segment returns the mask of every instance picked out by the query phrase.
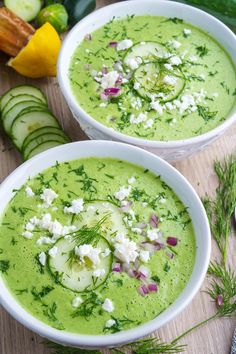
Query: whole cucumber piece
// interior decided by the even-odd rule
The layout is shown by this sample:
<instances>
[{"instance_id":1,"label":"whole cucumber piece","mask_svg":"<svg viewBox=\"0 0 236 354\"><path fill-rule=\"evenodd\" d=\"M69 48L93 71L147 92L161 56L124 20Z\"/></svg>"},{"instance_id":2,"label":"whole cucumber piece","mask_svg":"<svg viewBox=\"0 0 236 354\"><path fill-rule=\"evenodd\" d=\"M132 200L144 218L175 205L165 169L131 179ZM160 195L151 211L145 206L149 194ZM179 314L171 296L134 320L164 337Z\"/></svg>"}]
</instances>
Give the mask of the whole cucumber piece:
<instances>
[{"instance_id":1,"label":"whole cucumber piece","mask_svg":"<svg viewBox=\"0 0 236 354\"><path fill-rule=\"evenodd\" d=\"M95 9L96 5L96 0L65 0L63 4L64 4L69 15L69 22L72 26L76 24L78 22L84 17Z\"/></svg>"}]
</instances>

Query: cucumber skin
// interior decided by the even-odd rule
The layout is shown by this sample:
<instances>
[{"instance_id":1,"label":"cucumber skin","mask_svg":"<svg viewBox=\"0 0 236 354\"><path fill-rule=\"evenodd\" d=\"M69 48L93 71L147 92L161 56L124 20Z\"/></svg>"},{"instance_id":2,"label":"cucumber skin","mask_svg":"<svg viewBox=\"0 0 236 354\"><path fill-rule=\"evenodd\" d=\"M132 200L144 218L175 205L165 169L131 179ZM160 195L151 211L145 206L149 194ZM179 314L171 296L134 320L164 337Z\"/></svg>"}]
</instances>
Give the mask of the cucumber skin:
<instances>
[{"instance_id":1,"label":"cucumber skin","mask_svg":"<svg viewBox=\"0 0 236 354\"><path fill-rule=\"evenodd\" d=\"M35 2L35 7L37 2L38 7L36 12L34 8L34 12L30 15L29 13L27 16L23 17L19 14L18 10L11 5L13 4L9 4L9 0L4 0L4 5L12 11L18 16L22 19L27 22L30 22L34 20L39 12L42 5L42 1L40 0L31 0L31 4L33 2ZM11 0L10 2L20 3L22 1L16 0ZM22 8L22 4L20 4L21 6Z\"/></svg>"},{"instance_id":2,"label":"cucumber skin","mask_svg":"<svg viewBox=\"0 0 236 354\"><path fill-rule=\"evenodd\" d=\"M52 130L52 132L50 132L60 136L65 137L63 138L68 139L68 142L71 141L69 137L63 132L61 128L52 127L50 126L46 126L48 127L43 127L36 130L29 134L25 139L22 146L22 150L23 152L25 148L32 140L36 139L41 136L48 133L49 132L44 132L45 129ZM37 135L38 134L40 135Z\"/></svg>"},{"instance_id":3,"label":"cucumber skin","mask_svg":"<svg viewBox=\"0 0 236 354\"><path fill-rule=\"evenodd\" d=\"M73 26L83 18L94 10L95 10L96 4L96 0L64 0L63 4L65 7L69 15L69 21L72 26Z\"/></svg>"},{"instance_id":4,"label":"cucumber skin","mask_svg":"<svg viewBox=\"0 0 236 354\"><path fill-rule=\"evenodd\" d=\"M27 153L27 155L24 154L24 152L21 152L23 156L24 161L25 161L31 158L31 156L34 151L34 150L43 145L50 142L56 142L59 144L57 145L62 145L67 143L64 139L64 143L61 139L61 141L55 139L43 142L33 148ZM44 150L40 151L42 152L48 150L46 149Z\"/></svg>"},{"instance_id":5,"label":"cucumber skin","mask_svg":"<svg viewBox=\"0 0 236 354\"><path fill-rule=\"evenodd\" d=\"M28 160L38 154L48 150L48 149L61 145L65 144L57 141L50 141L51 143L55 142L58 144L48 147L47 148L40 151L35 154L34 151L40 146L44 145L45 143L45 146L48 142L43 143L38 146L33 150L31 152L24 161Z\"/></svg>"},{"instance_id":6,"label":"cucumber skin","mask_svg":"<svg viewBox=\"0 0 236 354\"><path fill-rule=\"evenodd\" d=\"M37 21L40 27L47 22L48 22L55 28L58 33L61 33L67 30L68 26L68 14L64 6L60 4L54 4L46 7L42 9L39 13L37 17Z\"/></svg>"}]
</instances>

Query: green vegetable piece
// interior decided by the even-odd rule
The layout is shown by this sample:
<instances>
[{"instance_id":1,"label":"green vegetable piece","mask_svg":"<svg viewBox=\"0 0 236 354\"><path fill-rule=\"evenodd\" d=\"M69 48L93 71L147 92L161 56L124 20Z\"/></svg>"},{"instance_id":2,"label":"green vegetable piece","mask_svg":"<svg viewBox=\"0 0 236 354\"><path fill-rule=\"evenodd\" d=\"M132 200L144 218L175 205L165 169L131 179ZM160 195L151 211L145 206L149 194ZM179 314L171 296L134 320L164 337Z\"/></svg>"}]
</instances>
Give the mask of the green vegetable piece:
<instances>
[{"instance_id":1,"label":"green vegetable piece","mask_svg":"<svg viewBox=\"0 0 236 354\"><path fill-rule=\"evenodd\" d=\"M69 15L69 22L72 26L74 25L78 22L84 17L94 10L96 6L96 1L94 0L64 0L64 5Z\"/></svg>"},{"instance_id":2,"label":"green vegetable piece","mask_svg":"<svg viewBox=\"0 0 236 354\"><path fill-rule=\"evenodd\" d=\"M40 10L42 5L41 0L4 0L4 5L12 11L18 16L22 19L27 22L29 22L35 19Z\"/></svg>"},{"instance_id":3,"label":"green vegetable piece","mask_svg":"<svg viewBox=\"0 0 236 354\"><path fill-rule=\"evenodd\" d=\"M38 15L37 18L38 25L41 26L45 23L48 22L55 28L58 33L64 32L68 27L68 14L64 6L60 4L54 4L46 7L41 10Z\"/></svg>"}]
</instances>

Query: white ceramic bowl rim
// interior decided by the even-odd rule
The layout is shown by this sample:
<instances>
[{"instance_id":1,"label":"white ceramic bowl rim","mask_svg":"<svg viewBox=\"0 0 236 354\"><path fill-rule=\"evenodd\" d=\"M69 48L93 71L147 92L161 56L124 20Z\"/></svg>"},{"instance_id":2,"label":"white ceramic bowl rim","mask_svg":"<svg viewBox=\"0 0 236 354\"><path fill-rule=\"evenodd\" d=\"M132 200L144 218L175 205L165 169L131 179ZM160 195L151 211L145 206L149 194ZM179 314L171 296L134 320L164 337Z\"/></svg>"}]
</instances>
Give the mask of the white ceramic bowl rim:
<instances>
[{"instance_id":1,"label":"white ceramic bowl rim","mask_svg":"<svg viewBox=\"0 0 236 354\"><path fill-rule=\"evenodd\" d=\"M45 324L34 317L23 308L7 288L3 280L0 275L0 302L12 316L24 325L40 335L56 342L71 346L100 347L118 346L124 343L135 340L151 333L171 320L187 306L199 289L204 279L209 264L211 248L211 239L210 230L206 214L202 204L197 194L187 180L174 168L166 162L158 157L144 150L137 147L121 143L104 141L82 141L68 144L53 148L36 156L23 164L14 171L0 186L0 199L2 202L0 206L0 214L1 216L6 206L14 194L13 189L18 189L27 181L28 177L32 177L47 168L55 164L56 161L61 162L87 157L110 157L125 160L148 169L154 173L160 175L165 182L173 189L187 207L192 218L195 231L197 247L195 264L192 275L184 290L171 306L154 319L144 324L129 330L114 334L104 335L84 335L57 330Z\"/></svg>"},{"instance_id":2,"label":"white ceramic bowl rim","mask_svg":"<svg viewBox=\"0 0 236 354\"><path fill-rule=\"evenodd\" d=\"M127 14L136 13L139 6L143 1L139 0L130 0L112 4L95 11L87 16L74 27L67 36L63 43L60 53L58 63L58 81L63 94L72 110L85 118L88 123L114 139L137 145L141 145L148 148L161 148L165 149L182 148L195 144L200 144L212 139L228 128L236 119L236 105L232 109L227 119L221 124L208 132L195 137L182 140L160 141L149 140L140 138L136 138L119 132L104 125L93 118L85 111L81 108L74 95L70 86L68 74L68 65L65 66L65 58L71 57L76 46L71 53L70 47L75 38L79 38L76 47L83 38L80 38L80 32L92 23L96 23L98 19L109 14L111 19L118 9L123 9L127 10ZM229 28L216 18L205 12L197 8L184 4L172 1L160 0L145 0L145 5L147 9L154 7L160 9L166 9L172 12L174 18L178 13L178 17L183 18L185 21L199 27L196 22L201 21L202 25L201 28L207 32L213 37L220 42L223 47L226 47L223 42L227 43L228 47L226 49L228 53L232 52L231 59L236 64L236 36ZM189 15L194 21L188 20ZM219 35L221 40L218 39Z\"/></svg>"}]
</instances>

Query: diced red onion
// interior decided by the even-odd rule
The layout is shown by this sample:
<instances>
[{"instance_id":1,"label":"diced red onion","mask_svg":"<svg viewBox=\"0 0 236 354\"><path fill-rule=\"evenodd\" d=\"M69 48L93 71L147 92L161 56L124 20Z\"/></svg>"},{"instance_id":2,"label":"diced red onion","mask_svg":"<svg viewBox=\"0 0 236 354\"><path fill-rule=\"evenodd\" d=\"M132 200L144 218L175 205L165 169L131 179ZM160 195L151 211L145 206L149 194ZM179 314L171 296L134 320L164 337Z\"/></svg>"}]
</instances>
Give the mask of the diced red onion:
<instances>
[{"instance_id":1,"label":"diced red onion","mask_svg":"<svg viewBox=\"0 0 236 354\"><path fill-rule=\"evenodd\" d=\"M108 101L108 96L104 93L102 92L100 95L100 99L103 101Z\"/></svg>"},{"instance_id":2,"label":"diced red onion","mask_svg":"<svg viewBox=\"0 0 236 354\"><path fill-rule=\"evenodd\" d=\"M143 284L144 285L141 285L138 289L139 294L142 296L146 296L149 292L148 287L147 286Z\"/></svg>"},{"instance_id":3,"label":"diced red onion","mask_svg":"<svg viewBox=\"0 0 236 354\"><path fill-rule=\"evenodd\" d=\"M166 255L171 259L175 258L174 257L174 254L172 252L168 251L166 251Z\"/></svg>"},{"instance_id":4,"label":"diced red onion","mask_svg":"<svg viewBox=\"0 0 236 354\"><path fill-rule=\"evenodd\" d=\"M136 279L141 280L145 280L147 277L145 274L139 271L135 270L133 270L133 274Z\"/></svg>"},{"instance_id":5,"label":"diced red onion","mask_svg":"<svg viewBox=\"0 0 236 354\"><path fill-rule=\"evenodd\" d=\"M117 96L119 94L120 90L120 88L114 87L110 87L112 88L108 88L104 90L105 95L110 96Z\"/></svg>"},{"instance_id":6,"label":"diced red onion","mask_svg":"<svg viewBox=\"0 0 236 354\"><path fill-rule=\"evenodd\" d=\"M102 75L104 75L108 74L108 68L104 66L102 69Z\"/></svg>"},{"instance_id":7,"label":"diced red onion","mask_svg":"<svg viewBox=\"0 0 236 354\"><path fill-rule=\"evenodd\" d=\"M116 82L116 85L118 85L122 84L123 80L122 74L121 76L120 74Z\"/></svg>"},{"instance_id":8,"label":"diced red onion","mask_svg":"<svg viewBox=\"0 0 236 354\"><path fill-rule=\"evenodd\" d=\"M148 285L148 291L151 292L157 292L158 290L157 284L156 283L152 283Z\"/></svg>"},{"instance_id":9,"label":"diced red onion","mask_svg":"<svg viewBox=\"0 0 236 354\"><path fill-rule=\"evenodd\" d=\"M150 218L150 223L153 228L157 228L158 226L158 219L157 215L153 214L152 214Z\"/></svg>"},{"instance_id":10,"label":"diced red onion","mask_svg":"<svg viewBox=\"0 0 236 354\"><path fill-rule=\"evenodd\" d=\"M175 237L168 237L167 240L167 244L171 246L176 246L178 242L178 239Z\"/></svg>"},{"instance_id":11,"label":"diced red onion","mask_svg":"<svg viewBox=\"0 0 236 354\"><path fill-rule=\"evenodd\" d=\"M112 267L112 271L115 272L121 272L121 264L119 263L113 263Z\"/></svg>"},{"instance_id":12,"label":"diced red onion","mask_svg":"<svg viewBox=\"0 0 236 354\"><path fill-rule=\"evenodd\" d=\"M110 41L112 42L109 42L108 46L111 47L117 47L118 43L119 42L114 41Z\"/></svg>"},{"instance_id":13,"label":"diced red onion","mask_svg":"<svg viewBox=\"0 0 236 354\"><path fill-rule=\"evenodd\" d=\"M216 299L216 303L218 307L222 306L223 304L223 297L220 293L219 295L217 295Z\"/></svg>"},{"instance_id":14,"label":"diced red onion","mask_svg":"<svg viewBox=\"0 0 236 354\"><path fill-rule=\"evenodd\" d=\"M92 40L92 35L90 34L86 34L84 38L85 40L90 41Z\"/></svg>"},{"instance_id":15,"label":"diced red onion","mask_svg":"<svg viewBox=\"0 0 236 354\"><path fill-rule=\"evenodd\" d=\"M155 250L160 250L164 248L165 247L164 244L163 244L159 242L155 242L154 244Z\"/></svg>"}]
</instances>

